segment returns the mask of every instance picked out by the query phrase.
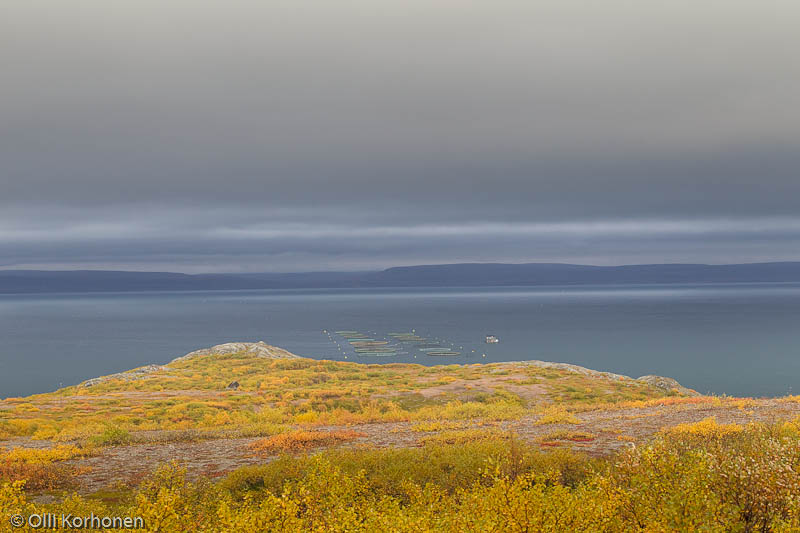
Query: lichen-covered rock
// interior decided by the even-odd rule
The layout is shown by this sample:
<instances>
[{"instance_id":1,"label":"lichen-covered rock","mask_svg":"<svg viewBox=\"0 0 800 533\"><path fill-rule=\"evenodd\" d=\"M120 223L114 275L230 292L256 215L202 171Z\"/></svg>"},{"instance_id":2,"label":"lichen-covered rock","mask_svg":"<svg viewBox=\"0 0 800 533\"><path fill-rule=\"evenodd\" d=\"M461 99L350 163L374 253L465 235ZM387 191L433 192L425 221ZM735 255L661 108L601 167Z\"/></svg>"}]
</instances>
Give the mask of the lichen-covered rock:
<instances>
[{"instance_id":1,"label":"lichen-covered rock","mask_svg":"<svg viewBox=\"0 0 800 533\"><path fill-rule=\"evenodd\" d=\"M179 362L198 357L239 353L244 353L267 359L290 359L299 358L299 356L280 348L261 342L236 342L221 344L208 348L195 351L178 358L174 359L171 363Z\"/></svg>"},{"instance_id":2,"label":"lichen-covered rock","mask_svg":"<svg viewBox=\"0 0 800 533\"><path fill-rule=\"evenodd\" d=\"M237 342L221 344L208 348L195 351L173 360L172 363L203 356L209 356L236 353L245 353L268 359L290 359L300 357L280 348L260 342ZM108 381L115 380L133 381L150 377L157 373L170 371L169 367L160 365L152 364L119 373L90 379L80 383L78 387L91 387Z\"/></svg>"},{"instance_id":3,"label":"lichen-covered rock","mask_svg":"<svg viewBox=\"0 0 800 533\"><path fill-rule=\"evenodd\" d=\"M590 369L580 366L572 364L564 363L535 360L521 361L521 364L539 367L540 368L563 370L584 375L598 377L604 377L610 379L633 379L628 376L626 376L609 372L603 372Z\"/></svg>"},{"instance_id":4,"label":"lichen-covered rock","mask_svg":"<svg viewBox=\"0 0 800 533\"><path fill-rule=\"evenodd\" d=\"M660 376L650 375L645 376L635 379L628 376L607 372L597 371L573 364L533 360L511 363L534 366L541 368L563 370L588 376L597 377L620 381L633 381L643 383L648 385L668 392L672 392L684 396L699 396L699 393L691 389L684 387L674 379Z\"/></svg>"},{"instance_id":5,"label":"lichen-covered rock","mask_svg":"<svg viewBox=\"0 0 800 533\"><path fill-rule=\"evenodd\" d=\"M156 373L169 370L167 367L159 365L151 364L124 372L114 374L90 379L83 382L78 385L80 387L91 387L101 383L113 380L133 381L149 377Z\"/></svg>"},{"instance_id":6,"label":"lichen-covered rock","mask_svg":"<svg viewBox=\"0 0 800 533\"><path fill-rule=\"evenodd\" d=\"M683 386L674 379L655 375L647 375L638 378L636 381L642 382L654 387L664 390L668 392L673 391L686 396L699 396L698 392Z\"/></svg>"}]
</instances>

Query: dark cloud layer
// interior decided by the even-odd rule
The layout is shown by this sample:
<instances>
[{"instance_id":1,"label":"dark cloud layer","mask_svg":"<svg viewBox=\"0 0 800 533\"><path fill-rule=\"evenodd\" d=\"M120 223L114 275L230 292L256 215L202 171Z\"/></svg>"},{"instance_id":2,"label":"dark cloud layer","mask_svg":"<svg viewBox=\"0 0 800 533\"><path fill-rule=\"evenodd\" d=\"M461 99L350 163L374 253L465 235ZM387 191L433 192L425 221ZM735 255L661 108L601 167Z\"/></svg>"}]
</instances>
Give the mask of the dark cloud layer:
<instances>
[{"instance_id":1,"label":"dark cloud layer","mask_svg":"<svg viewBox=\"0 0 800 533\"><path fill-rule=\"evenodd\" d=\"M0 7L0 267L69 267L201 270L312 270L474 260L591 262L595 263L695 261L717 262L800 259L800 141L799 7L793 1L557 2L295 2L113 2L84 0L76 2L7 2Z\"/></svg>"}]
</instances>

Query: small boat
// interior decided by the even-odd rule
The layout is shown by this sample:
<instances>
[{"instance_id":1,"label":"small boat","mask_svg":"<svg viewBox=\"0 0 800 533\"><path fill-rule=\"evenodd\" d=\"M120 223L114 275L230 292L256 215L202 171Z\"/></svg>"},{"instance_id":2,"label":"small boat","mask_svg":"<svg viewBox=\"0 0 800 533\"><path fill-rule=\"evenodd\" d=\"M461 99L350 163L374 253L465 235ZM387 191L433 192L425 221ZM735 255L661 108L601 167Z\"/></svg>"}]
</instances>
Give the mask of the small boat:
<instances>
[{"instance_id":1,"label":"small boat","mask_svg":"<svg viewBox=\"0 0 800 533\"><path fill-rule=\"evenodd\" d=\"M485 339L485 343L490 344L499 343L499 339L497 336L493 335L486 335Z\"/></svg>"}]
</instances>

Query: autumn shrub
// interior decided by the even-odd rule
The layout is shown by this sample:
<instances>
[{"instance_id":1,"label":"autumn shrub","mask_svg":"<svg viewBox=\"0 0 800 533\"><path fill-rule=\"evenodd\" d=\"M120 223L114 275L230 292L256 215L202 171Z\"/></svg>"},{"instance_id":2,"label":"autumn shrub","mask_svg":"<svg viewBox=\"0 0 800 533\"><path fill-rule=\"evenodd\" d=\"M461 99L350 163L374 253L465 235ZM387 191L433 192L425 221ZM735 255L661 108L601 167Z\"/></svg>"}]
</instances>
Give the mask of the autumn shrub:
<instances>
[{"instance_id":1,"label":"autumn shrub","mask_svg":"<svg viewBox=\"0 0 800 533\"><path fill-rule=\"evenodd\" d=\"M57 512L67 508L145 517L149 531L232 532L258 531L315 532L410 532L415 531L608 532L795 532L800 530L800 440L794 429L781 425L750 424L738 430L703 420L675 431L663 431L650 443L631 448L607 460L595 460L561 449L543 452L514 438L487 438L456 444L430 443L415 449L332 449L312 454L285 455L267 464L241 468L218 483L187 480L185 472L175 465L162 467L141 485L132 501L113 508L75 496L52 504L31 503L19 482L0 482L0 520L14 512Z\"/></svg>"},{"instance_id":2,"label":"autumn shrub","mask_svg":"<svg viewBox=\"0 0 800 533\"><path fill-rule=\"evenodd\" d=\"M90 440L91 443L98 446L114 446L127 444L131 442L131 434L126 430L116 426L106 426L100 435L93 436Z\"/></svg>"},{"instance_id":3,"label":"autumn shrub","mask_svg":"<svg viewBox=\"0 0 800 533\"><path fill-rule=\"evenodd\" d=\"M4 452L0 453L0 461L18 462L32 464L44 464L59 461L64 461L75 458L87 456L91 454L91 450L73 445L59 445L49 448L32 448L16 447Z\"/></svg>"},{"instance_id":4,"label":"autumn shrub","mask_svg":"<svg viewBox=\"0 0 800 533\"><path fill-rule=\"evenodd\" d=\"M491 439L506 439L511 437L510 433L494 428L485 429L483 428L470 428L472 429L448 430L422 437L417 441L421 444L433 444L431 443L457 445L480 440Z\"/></svg>"},{"instance_id":5,"label":"autumn shrub","mask_svg":"<svg viewBox=\"0 0 800 533\"><path fill-rule=\"evenodd\" d=\"M17 447L0 454L0 482L23 482L25 490L52 490L74 486L76 475L85 470L75 466L59 464L59 462L89 455L90 451L70 445L62 445L51 448L27 448Z\"/></svg>"},{"instance_id":6,"label":"autumn shrub","mask_svg":"<svg viewBox=\"0 0 800 533\"><path fill-rule=\"evenodd\" d=\"M596 440L596 435L583 431L557 430L559 431L554 431L537 438L536 441L541 445L557 445L564 441L580 443L585 442L590 442Z\"/></svg>"},{"instance_id":7,"label":"autumn shrub","mask_svg":"<svg viewBox=\"0 0 800 533\"><path fill-rule=\"evenodd\" d=\"M562 483L573 485L587 476L593 461L565 450L552 453L543 453L528 445L506 438L488 438L461 443L457 446L433 442L427 444L422 448L392 449L329 449L319 455L345 473L354 475L362 471L369 491L377 498L389 496L402 500L408 496L403 487L409 483L421 486L432 485L448 494L453 494L480 481L484 469L490 464L499 466L501 470L509 475L520 475L526 472L554 472ZM219 485L238 499L249 493L267 491L275 495L281 495L288 485L304 479L314 463L314 455L283 456L267 464L243 467L228 475Z\"/></svg>"},{"instance_id":8,"label":"autumn shrub","mask_svg":"<svg viewBox=\"0 0 800 533\"><path fill-rule=\"evenodd\" d=\"M53 490L75 486L75 477L80 471L76 467L51 463L31 463L6 460L0 460L0 482L22 482L25 489L34 491L41 490Z\"/></svg>"},{"instance_id":9,"label":"autumn shrub","mask_svg":"<svg viewBox=\"0 0 800 533\"><path fill-rule=\"evenodd\" d=\"M251 528L259 516L261 528L281 526L281 531L445 531L449 532L478 531L616 531L607 526L614 521L615 510L598 487L582 482L573 487L561 484L553 472L523 472L510 477L501 466L502 461L492 462L489 455L481 457L482 463L463 472L470 474L449 490L438 484L406 476L393 478L388 492L372 478L376 472L368 466L354 472L330 453L304 458L305 468L301 476L290 480L281 487L280 496L271 491L222 500L228 526L246 521Z\"/></svg>"},{"instance_id":10,"label":"autumn shrub","mask_svg":"<svg viewBox=\"0 0 800 533\"><path fill-rule=\"evenodd\" d=\"M217 513L218 497L216 489L206 481L192 483L187 480L185 470L175 463L161 466L141 484L136 495L131 515L140 517L144 520L148 531L159 532L184 532L207 531L209 526L217 521Z\"/></svg>"},{"instance_id":11,"label":"autumn shrub","mask_svg":"<svg viewBox=\"0 0 800 533\"><path fill-rule=\"evenodd\" d=\"M699 530L701 526L711 530L771 531L771 525L791 523L798 507L797 489L800 485L800 442L796 437L784 435L782 425L753 424L744 427L707 420L666 431L649 445L620 454L612 470L611 478L616 491L626 496L620 512L627 522L654 526L661 524L669 530Z\"/></svg>"},{"instance_id":12,"label":"autumn shrub","mask_svg":"<svg viewBox=\"0 0 800 533\"><path fill-rule=\"evenodd\" d=\"M411 427L411 431L418 432L437 432L447 430L465 429L472 425L472 423L467 421L435 421L428 421L415 424Z\"/></svg>"},{"instance_id":13,"label":"autumn shrub","mask_svg":"<svg viewBox=\"0 0 800 533\"><path fill-rule=\"evenodd\" d=\"M673 442L682 442L685 444L703 444L711 441L715 441L741 433L745 430L741 425L735 424L719 424L714 417L709 417L698 422L692 423L682 423L665 430L665 433L673 438Z\"/></svg>"},{"instance_id":14,"label":"autumn shrub","mask_svg":"<svg viewBox=\"0 0 800 533\"><path fill-rule=\"evenodd\" d=\"M286 452L296 452L318 447L333 445L357 439L367 435L351 430L317 431L296 430L291 432L283 433L251 443L248 447L255 452L262 454L272 454Z\"/></svg>"},{"instance_id":15,"label":"autumn shrub","mask_svg":"<svg viewBox=\"0 0 800 533\"><path fill-rule=\"evenodd\" d=\"M412 413L411 420L464 420L473 419L496 420L494 421L517 419L524 415L526 411L524 407L517 402L511 402L501 399L492 402L462 401L457 400L449 402L442 406L425 406Z\"/></svg>"},{"instance_id":16,"label":"autumn shrub","mask_svg":"<svg viewBox=\"0 0 800 533\"><path fill-rule=\"evenodd\" d=\"M535 423L536 425L559 424L579 424L581 421L575 415L571 413L563 406L557 404L546 407L541 411L541 415Z\"/></svg>"}]
</instances>

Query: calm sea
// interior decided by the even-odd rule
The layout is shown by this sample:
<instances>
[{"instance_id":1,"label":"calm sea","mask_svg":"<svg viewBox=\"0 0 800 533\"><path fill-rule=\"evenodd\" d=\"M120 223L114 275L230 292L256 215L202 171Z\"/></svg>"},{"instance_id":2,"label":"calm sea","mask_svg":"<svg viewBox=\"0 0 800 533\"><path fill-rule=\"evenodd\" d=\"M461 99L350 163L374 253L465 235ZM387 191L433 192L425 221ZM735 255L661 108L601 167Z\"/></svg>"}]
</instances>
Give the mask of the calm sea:
<instances>
[{"instance_id":1,"label":"calm sea","mask_svg":"<svg viewBox=\"0 0 800 533\"><path fill-rule=\"evenodd\" d=\"M690 388L719 394L769 396L800 392L800 284L740 284L734 285L602 286L526 288L312 290L23 295L0 296L0 397L34 394L150 363L163 363L196 349L228 341L265 341L304 356L372 362L465 363L535 359L565 362L633 376L655 374L673 377ZM356 330L374 337L411 330L462 353L454 357L431 357L415 350L394 357L364 358L345 352L322 331ZM483 343L486 334L498 335L501 343L489 345Z\"/></svg>"}]
</instances>

